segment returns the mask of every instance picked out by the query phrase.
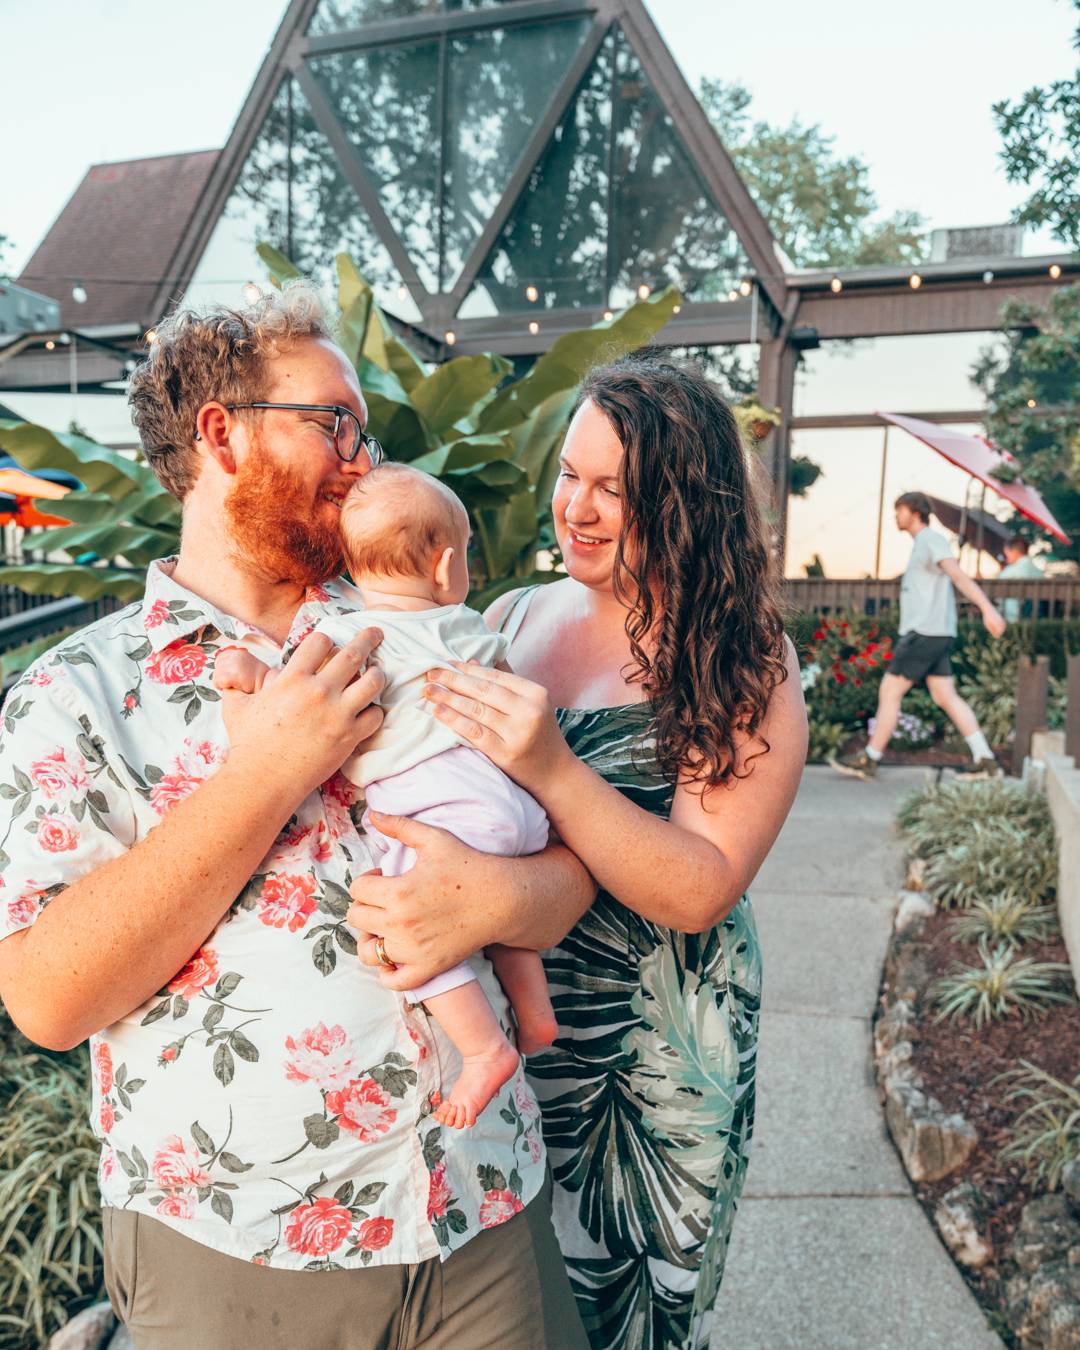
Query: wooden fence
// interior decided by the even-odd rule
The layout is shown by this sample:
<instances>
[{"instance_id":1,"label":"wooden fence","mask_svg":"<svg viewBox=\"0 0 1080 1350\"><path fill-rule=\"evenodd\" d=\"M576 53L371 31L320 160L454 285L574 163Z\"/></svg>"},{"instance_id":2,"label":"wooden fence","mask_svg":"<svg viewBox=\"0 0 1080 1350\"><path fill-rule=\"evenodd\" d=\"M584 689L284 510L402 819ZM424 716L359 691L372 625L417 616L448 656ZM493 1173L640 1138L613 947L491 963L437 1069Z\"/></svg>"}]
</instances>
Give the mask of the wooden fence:
<instances>
[{"instance_id":1,"label":"wooden fence","mask_svg":"<svg viewBox=\"0 0 1080 1350\"><path fill-rule=\"evenodd\" d=\"M788 607L791 611L824 614L851 612L887 619L897 619L899 612L899 580L808 578L793 578L785 580L784 591ZM1054 578L1026 580L980 580L980 585L997 606L1005 599L1019 600L1018 618L1026 619L1061 618L1080 619L1080 577ZM972 607L958 595L962 614L972 612Z\"/></svg>"}]
</instances>

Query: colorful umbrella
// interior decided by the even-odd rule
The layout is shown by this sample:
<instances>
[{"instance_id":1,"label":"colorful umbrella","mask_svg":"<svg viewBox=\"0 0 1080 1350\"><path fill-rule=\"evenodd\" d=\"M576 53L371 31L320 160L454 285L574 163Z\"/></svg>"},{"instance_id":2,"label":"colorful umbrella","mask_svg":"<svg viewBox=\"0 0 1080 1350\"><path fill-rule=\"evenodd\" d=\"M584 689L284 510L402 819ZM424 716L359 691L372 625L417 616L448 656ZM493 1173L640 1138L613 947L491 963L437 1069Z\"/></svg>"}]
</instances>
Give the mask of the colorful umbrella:
<instances>
[{"instance_id":1,"label":"colorful umbrella","mask_svg":"<svg viewBox=\"0 0 1080 1350\"><path fill-rule=\"evenodd\" d=\"M906 431L1010 502L1019 512L1066 544L1070 541L1036 489L1024 483L1017 475L1018 463L1012 455L996 447L985 438L949 429L937 424L898 414L878 413L880 417ZM994 470L1004 468L1012 481L1001 481L994 476Z\"/></svg>"}]
</instances>

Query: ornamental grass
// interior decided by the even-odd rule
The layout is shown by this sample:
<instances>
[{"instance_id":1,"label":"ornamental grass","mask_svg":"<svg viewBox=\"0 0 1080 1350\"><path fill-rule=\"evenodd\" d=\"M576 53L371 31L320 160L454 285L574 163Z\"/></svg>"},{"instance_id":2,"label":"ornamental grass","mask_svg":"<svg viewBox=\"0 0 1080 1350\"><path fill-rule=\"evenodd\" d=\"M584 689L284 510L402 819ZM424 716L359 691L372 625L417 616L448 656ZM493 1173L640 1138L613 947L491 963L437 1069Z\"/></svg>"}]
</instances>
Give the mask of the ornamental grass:
<instances>
[{"instance_id":1,"label":"ornamental grass","mask_svg":"<svg viewBox=\"0 0 1080 1350\"><path fill-rule=\"evenodd\" d=\"M994 1082L1013 1084L1005 1100L1028 1103L1013 1127L1013 1137L1002 1151L1003 1159L1021 1162L1032 1181L1052 1192L1060 1186L1065 1168L1071 1162L1080 1160L1080 1074L1069 1084L1026 1060L1020 1066L999 1076Z\"/></svg>"},{"instance_id":2,"label":"ornamental grass","mask_svg":"<svg viewBox=\"0 0 1080 1350\"><path fill-rule=\"evenodd\" d=\"M957 966L934 986L930 999L940 1009L937 1020L967 1020L977 1029L989 1022L1017 1014L1026 1018L1037 1016L1054 1003L1067 1003L1073 1001L1070 966L1062 963L1036 961L1029 957L1020 957L1012 946L1002 942L992 950L984 940L979 945L979 965L971 967Z\"/></svg>"}]
</instances>

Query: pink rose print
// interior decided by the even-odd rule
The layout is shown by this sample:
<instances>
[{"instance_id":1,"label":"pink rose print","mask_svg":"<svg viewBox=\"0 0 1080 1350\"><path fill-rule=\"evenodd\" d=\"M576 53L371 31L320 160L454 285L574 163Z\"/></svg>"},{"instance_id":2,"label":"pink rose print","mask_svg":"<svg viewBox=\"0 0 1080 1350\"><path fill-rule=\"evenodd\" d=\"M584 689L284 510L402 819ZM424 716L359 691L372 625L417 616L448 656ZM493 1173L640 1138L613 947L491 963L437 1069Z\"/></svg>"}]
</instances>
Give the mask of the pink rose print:
<instances>
[{"instance_id":1,"label":"pink rose print","mask_svg":"<svg viewBox=\"0 0 1080 1350\"><path fill-rule=\"evenodd\" d=\"M156 1213L162 1217L186 1220L194 1219L196 1212L196 1195L190 1191L166 1195L156 1206Z\"/></svg>"},{"instance_id":2,"label":"pink rose print","mask_svg":"<svg viewBox=\"0 0 1080 1350\"><path fill-rule=\"evenodd\" d=\"M535 1133L529 1132L525 1137L531 1161L535 1163L539 1162L543 1151L541 1142Z\"/></svg>"},{"instance_id":3,"label":"pink rose print","mask_svg":"<svg viewBox=\"0 0 1080 1350\"><path fill-rule=\"evenodd\" d=\"M107 1184L111 1178L115 1170L115 1156L111 1148L106 1148L103 1152L100 1165L100 1183L103 1185Z\"/></svg>"},{"instance_id":4,"label":"pink rose print","mask_svg":"<svg viewBox=\"0 0 1080 1350\"><path fill-rule=\"evenodd\" d=\"M93 1062L97 1077L99 1089L102 1095L106 1096L111 1092L113 1085L113 1067L110 1048L105 1042L97 1042L94 1047L93 1054Z\"/></svg>"},{"instance_id":5,"label":"pink rose print","mask_svg":"<svg viewBox=\"0 0 1080 1350\"><path fill-rule=\"evenodd\" d=\"M206 740L196 745L191 739L185 739L183 750L174 758L172 772L164 776L151 790L150 802L153 808L159 815L163 815L174 805L185 798L209 776L208 771L225 761L227 750Z\"/></svg>"},{"instance_id":6,"label":"pink rose print","mask_svg":"<svg viewBox=\"0 0 1080 1350\"><path fill-rule=\"evenodd\" d=\"M28 683L37 687L48 687L53 681L53 677L46 670L39 670L29 677Z\"/></svg>"},{"instance_id":7,"label":"pink rose print","mask_svg":"<svg viewBox=\"0 0 1080 1350\"><path fill-rule=\"evenodd\" d=\"M99 1119L102 1131L106 1134L112 1131L115 1125L115 1113L111 1104L106 1100L101 1103Z\"/></svg>"},{"instance_id":8,"label":"pink rose print","mask_svg":"<svg viewBox=\"0 0 1080 1350\"><path fill-rule=\"evenodd\" d=\"M292 1213L285 1231L286 1242L292 1250L314 1257L328 1256L344 1243L348 1235L352 1220L348 1209L329 1197L318 1197L311 1205L299 1205Z\"/></svg>"},{"instance_id":9,"label":"pink rose print","mask_svg":"<svg viewBox=\"0 0 1080 1350\"><path fill-rule=\"evenodd\" d=\"M206 654L200 647L183 639L178 639L147 659L144 669L147 677L158 684L178 684L192 681L202 672L206 663Z\"/></svg>"},{"instance_id":10,"label":"pink rose print","mask_svg":"<svg viewBox=\"0 0 1080 1350\"><path fill-rule=\"evenodd\" d=\"M304 603L328 603L331 599L330 594L324 586L320 584L309 585L305 593Z\"/></svg>"},{"instance_id":11,"label":"pink rose print","mask_svg":"<svg viewBox=\"0 0 1080 1350\"><path fill-rule=\"evenodd\" d=\"M164 776L151 790L150 801L151 806L159 815L164 816L171 807L183 800L202 783L205 779L180 772Z\"/></svg>"},{"instance_id":12,"label":"pink rose print","mask_svg":"<svg viewBox=\"0 0 1080 1350\"><path fill-rule=\"evenodd\" d=\"M321 820L314 825L304 826L293 824L280 834L271 856L276 867L286 870L297 870L305 868L313 862L326 862L332 857L330 833L325 822Z\"/></svg>"},{"instance_id":13,"label":"pink rose print","mask_svg":"<svg viewBox=\"0 0 1080 1350\"><path fill-rule=\"evenodd\" d=\"M520 1075L514 1084L514 1098L518 1109L524 1119L528 1122L536 1119L539 1115L539 1109L532 1093Z\"/></svg>"},{"instance_id":14,"label":"pink rose print","mask_svg":"<svg viewBox=\"0 0 1080 1350\"><path fill-rule=\"evenodd\" d=\"M13 929L26 926L34 921L40 909L39 892L31 892L7 902L7 919L9 927Z\"/></svg>"},{"instance_id":15,"label":"pink rose print","mask_svg":"<svg viewBox=\"0 0 1080 1350\"><path fill-rule=\"evenodd\" d=\"M213 949L206 947L196 952L167 985L168 992L178 994L189 1000L193 998L204 988L218 980L219 968L217 954Z\"/></svg>"},{"instance_id":16,"label":"pink rose print","mask_svg":"<svg viewBox=\"0 0 1080 1350\"><path fill-rule=\"evenodd\" d=\"M268 1265L266 1257L260 1254L257 1254L251 1258L251 1263L264 1266Z\"/></svg>"},{"instance_id":17,"label":"pink rose print","mask_svg":"<svg viewBox=\"0 0 1080 1350\"><path fill-rule=\"evenodd\" d=\"M447 1207L453 1197L451 1188L446 1179L446 1164L440 1161L430 1173L429 1180L429 1194L427 1206L427 1216L430 1223L435 1217L445 1217Z\"/></svg>"},{"instance_id":18,"label":"pink rose print","mask_svg":"<svg viewBox=\"0 0 1080 1350\"><path fill-rule=\"evenodd\" d=\"M487 1191L479 1211L480 1224L486 1228L495 1227L507 1221L524 1209L523 1202L508 1189Z\"/></svg>"},{"instance_id":19,"label":"pink rose print","mask_svg":"<svg viewBox=\"0 0 1080 1350\"><path fill-rule=\"evenodd\" d=\"M394 1224L392 1219L383 1217L373 1217L363 1222L357 1231L355 1243L365 1251L375 1251L386 1247L392 1239Z\"/></svg>"},{"instance_id":20,"label":"pink rose print","mask_svg":"<svg viewBox=\"0 0 1080 1350\"><path fill-rule=\"evenodd\" d=\"M343 1089L354 1079L354 1063L351 1048L348 1044L344 1028L338 1025L328 1028L320 1022L316 1027L303 1031L297 1040L290 1036L284 1041L290 1057L285 1064L285 1077L294 1082L311 1082L322 1090Z\"/></svg>"},{"instance_id":21,"label":"pink rose print","mask_svg":"<svg viewBox=\"0 0 1080 1350\"><path fill-rule=\"evenodd\" d=\"M159 599L146 612L144 619L144 625L147 631L160 625L168 618L168 607L165 601Z\"/></svg>"},{"instance_id":22,"label":"pink rose print","mask_svg":"<svg viewBox=\"0 0 1080 1350\"><path fill-rule=\"evenodd\" d=\"M193 1143L189 1143L178 1135L170 1135L154 1156L152 1167L154 1179L164 1191L179 1191L209 1186L210 1178Z\"/></svg>"},{"instance_id":23,"label":"pink rose print","mask_svg":"<svg viewBox=\"0 0 1080 1350\"><path fill-rule=\"evenodd\" d=\"M326 1098L326 1108L337 1116L340 1128L353 1134L363 1143L371 1143L381 1134L385 1134L396 1119L397 1112L391 1107L389 1095L372 1079L368 1078L360 1082L352 1082L345 1088L328 1094Z\"/></svg>"},{"instance_id":24,"label":"pink rose print","mask_svg":"<svg viewBox=\"0 0 1080 1350\"><path fill-rule=\"evenodd\" d=\"M315 889L315 878L310 876L285 875L272 876L265 881L260 898L260 919L263 924L277 928L288 927L290 932L295 932L302 928L316 908Z\"/></svg>"},{"instance_id":25,"label":"pink rose print","mask_svg":"<svg viewBox=\"0 0 1080 1350\"><path fill-rule=\"evenodd\" d=\"M30 770L30 778L47 799L66 801L88 787L88 781L85 771L85 761L80 754L69 760L63 748L58 748L43 759L32 764Z\"/></svg>"},{"instance_id":26,"label":"pink rose print","mask_svg":"<svg viewBox=\"0 0 1080 1350\"><path fill-rule=\"evenodd\" d=\"M39 820L37 832L37 842L42 849L51 853L59 853L76 849L79 839L79 833L75 821L67 815L61 814L42 815Z\"/></svg>"},{"instance_id":27,"label":"pink rose print","mask_svg":"<svg viewBox=\"0 0 1080 1350\"><path fill-rule=\"evenodd\" d=\"M418 1052L418 1061L423 1061L428 1056L428 1049L420 1037L418 1032L411 1024L407 1024L406 1028L411 1040L417 1048Z\"/></svg>"}]
</instances>

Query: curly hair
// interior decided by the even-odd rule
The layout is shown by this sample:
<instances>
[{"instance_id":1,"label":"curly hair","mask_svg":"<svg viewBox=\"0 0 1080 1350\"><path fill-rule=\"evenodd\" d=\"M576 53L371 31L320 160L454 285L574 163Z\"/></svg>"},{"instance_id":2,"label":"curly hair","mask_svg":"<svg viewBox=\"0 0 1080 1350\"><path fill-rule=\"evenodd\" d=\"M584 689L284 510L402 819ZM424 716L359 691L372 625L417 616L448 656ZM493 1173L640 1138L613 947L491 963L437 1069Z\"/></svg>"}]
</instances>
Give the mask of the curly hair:
<instances>
[{"instance_id":1,"label":"curly hair","mask_svg":"<svg viewBox=\"0 0 1080 1350\"><path fill-rule=\"evenodd\" d=\"M219 306L203 311L179 310L160 323L152 335L149 353L131 375L127 395L133 422L139 434L144 456L163 486L182 501L190 491L198 475L200 459L194 440L198 410L210 400L232 403L257 401L265 395L266 360L301 338L331 338L331 330L319 294L310 284L297 280L279 291L270 289L249 307L238 309Z\"/></svg>"},{"instance_id":2,"label":"curly hair","mask_svg":"<svg viewBox=\"0 0 1080 1350\"><path fill-rule=\"evenodd\" d=\"M578 404L589 401L605 415L624 448L619 478L624 517L614 565L614 593L627 607L626 629L632 655L627 678L642 685L652 701L657 760L668 781L698 783L703 791L748 775L753 761L771 748L759 732L774 688L786 678L783 628L775 568L766 528L751 476L751 467L731 409L701 370L676 363L660 349L646 349L590 371L583 383ZM741 737L761 748L740 757Z\"/></svg>"}]
</instances>

